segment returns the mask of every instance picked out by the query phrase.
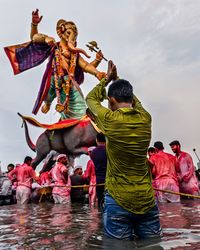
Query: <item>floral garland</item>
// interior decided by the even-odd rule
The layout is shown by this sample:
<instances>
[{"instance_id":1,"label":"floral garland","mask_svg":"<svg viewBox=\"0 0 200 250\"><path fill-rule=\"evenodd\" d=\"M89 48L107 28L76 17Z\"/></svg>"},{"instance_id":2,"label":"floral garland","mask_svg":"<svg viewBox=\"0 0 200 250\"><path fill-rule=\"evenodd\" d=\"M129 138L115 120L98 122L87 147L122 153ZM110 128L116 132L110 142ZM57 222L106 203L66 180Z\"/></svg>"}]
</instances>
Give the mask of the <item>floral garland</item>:
<instances>
[{"instance_id":1,"label":"floral garland","mask_svg":"<svg viewBox=\"0 0 200 250\"><path fill-rule=\"evenodd\" d=\"M77 57L77 53L71 53L70 68L69 66L68 75L68 79L64 80L64 74L65 76L61 63L60 52L59 48L56 48L55 51L55 56L52 64L53 70L55 87L57 99L56 111L68 113L69 95L72 84L75 80L74 79L74 74L76 66ZM66 97L64 103L61 103L60 96L61 91L62 89L65 93ZM59 83L60 80L60 85Z\"/></svg>"}]
</instances>

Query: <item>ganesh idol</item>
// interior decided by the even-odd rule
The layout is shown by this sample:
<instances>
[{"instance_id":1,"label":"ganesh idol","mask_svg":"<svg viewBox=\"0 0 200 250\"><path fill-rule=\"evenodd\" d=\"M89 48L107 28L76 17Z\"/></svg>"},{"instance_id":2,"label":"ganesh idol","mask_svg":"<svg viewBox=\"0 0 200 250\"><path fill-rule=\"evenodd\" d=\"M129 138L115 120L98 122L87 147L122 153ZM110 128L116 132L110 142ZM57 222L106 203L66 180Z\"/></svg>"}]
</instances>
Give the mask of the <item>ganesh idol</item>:
<instances>
[{"instance_id":1,"label":"ganesh idol","mask_svg":"<svg viewBox=\"0 0 200 250\"><path fill-rule=\"evenodd\" d=\"M36 115L40 108L43 113L47 113L50 109L52 101L56 98L56 103L55 110L61 114L61 120L70 119L72 118L81 119L86 112L86 106L80 85L84 80L84 72L94 75L100 81L106 74L97 70L97 68L103 57L101 51L97 52L95 60L89 63L83 57L91 58L83 49L77 47L77 41L78 31L74 22L61 19L57 22L56 29L58 35L61 41L57 42L53 38L38 32L38 25L42 19L37 10L32 12L31 37L31 41L23 44L5 47L5 51L11 63L15 75L41 64L48 58L47 66L43 76L41 84L32 113Z\"/></svg>"}]
</instances>

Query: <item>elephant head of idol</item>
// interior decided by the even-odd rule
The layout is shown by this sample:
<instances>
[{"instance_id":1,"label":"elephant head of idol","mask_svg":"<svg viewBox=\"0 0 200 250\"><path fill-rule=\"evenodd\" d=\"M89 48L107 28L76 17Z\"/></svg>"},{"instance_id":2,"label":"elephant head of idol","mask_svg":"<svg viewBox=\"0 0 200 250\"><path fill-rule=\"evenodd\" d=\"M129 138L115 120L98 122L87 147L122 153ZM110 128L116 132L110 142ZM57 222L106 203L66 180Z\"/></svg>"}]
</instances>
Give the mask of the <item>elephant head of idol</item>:
<instances>
[{"instance_id":1,"label":"elephant head of idol","mask_svg":"<svg viewBox=\"0 0 200 250\"><path fill-rule=\"evenodd\" d=\"M81 53L85 55L86 57L90 58L90 57L86 52L85 50L76 47L77 42L76 42L78 34L78 31L76 25L72 21L68 21L61 19L57 22L56 31L57 29L57 33L60 38L60 39L65 41L70 51L74 53Z\"/></svg>"}]
</instances>

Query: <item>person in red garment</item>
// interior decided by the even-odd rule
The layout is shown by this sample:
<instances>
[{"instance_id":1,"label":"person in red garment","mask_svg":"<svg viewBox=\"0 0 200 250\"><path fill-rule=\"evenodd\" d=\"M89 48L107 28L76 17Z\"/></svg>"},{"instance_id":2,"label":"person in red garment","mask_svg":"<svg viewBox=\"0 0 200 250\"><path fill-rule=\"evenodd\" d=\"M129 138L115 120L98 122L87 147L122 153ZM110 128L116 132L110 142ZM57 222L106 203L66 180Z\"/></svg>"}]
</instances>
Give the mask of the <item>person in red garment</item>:
<instances>
[{"instance_id":1,"label":"person in red garment","mask_svg":"<svg viewBox=\"0 0 200 250\"><path fill-rule=\"evenodd\" d=\"M46 172L41 173L39 179L39 184L42 186L49 186L51 183L51 177L49 171L44 171Z\"/></svg>"},{"instance_id":2,"label":"person in red garment","mask_svg":"<svg viewBox=\"0 0 200 250\"><path fill-rule=\"evenodd\" d=\"M57 156L55 165L50 172L54 184L52 192L54 201L56 203L64 204L71 203L70 195L71 189L71 180L68 173L69 167L68 162L68 158L65 154L61 154Z\"/></svg>"},{"instance_id":3,"label":"person in red garment","mask_svg":"<svg viewBox=\"0 0 200 250\"><path fill-rule=\"evenodd\" d=\"M159 141L158 141L154 143L154 146L156 150L156 154L153 154L149 159L149 161L151 166L152 174L154 178L153 183L153 187L162 190L167 190L175 192L179 192L179 188L176 169L177 165L176 164L176 160L174 156L170 154L163 151L164 150L163 143ZM180 196L175 194L168 193L157 191L156 192L156 197L159 202L179 202L180 200Z\"/></svg>"},{"instance_id":4,"label":"person in red garment","mask_svg":"<svg viewBox=\"0 0 200 250\"><path fill-rule=\"evenodd\" d=\"M188 153L181 151L181 146L179 141L178 140L174 140L169 144L173 152L175 153L177 161L179 165L178 172L178 177L180 188L180 192L187 193L185 194L199 195L199 187L197 179L195 173L195 167L193 163L192 157Z\"/></svg>"},{"instance_id":5,"label":"person in red garment","mask_svg":"<svg viewBox=\"0 0 200 250\"><path fill-rule=\"evenodd\" d=\"M153 147L149 147L147 153L148 153L148 157L151 158L151 156L155 154L156 153L156 149Z\"/></svg>"},{"instance_id":6,"label":"person in red garment","mask_svg":"<svg viewBox=\"0 0 200 250\"><path fill-rule=\"evenodd\" d=\"M26 156L24 160L24 164L21 165L17 167L10 172L8 173L8 177L9 177L11 181L16 177L17 179L17 185L16 194L17 204L27 204L29 201L31 194L31 190L33 179L37 181L38 181L38 177L37 177L35 172L31 166L32 159L30 156Z\"/></svg>"},{"instance_id":7,"label":"person in red garment","mask_svg":"<svg viewBox=\"0 0 200 250\"><path fill-rule=\"evenodd\" d=\"M97 200L96 189L96 178L95 167L93 161L91 159L87 162L87 166L85 171L83 175L85 177L89 179L89 188L88 192L89 196L89 203L91 206L95 206ZM95 147L89 147L88 150L89 157Z\"/></svg>"}]
</instances>

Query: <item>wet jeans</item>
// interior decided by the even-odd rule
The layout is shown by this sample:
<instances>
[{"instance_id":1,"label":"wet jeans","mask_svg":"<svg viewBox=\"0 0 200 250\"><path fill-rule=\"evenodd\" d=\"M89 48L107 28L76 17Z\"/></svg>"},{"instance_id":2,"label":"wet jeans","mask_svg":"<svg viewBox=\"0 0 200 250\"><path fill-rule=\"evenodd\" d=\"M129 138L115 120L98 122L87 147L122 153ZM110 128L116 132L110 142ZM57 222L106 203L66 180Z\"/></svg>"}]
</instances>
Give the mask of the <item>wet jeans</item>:
<instances>
[{"instance_id":1,"label":"wet jeans","mask_svg":"<svg viewBox=\"0 0 200 250\"><path fill-rule=\"evenodd\" d=\"M135 214L130 212L118 205L111 195L110 196L107 192L105 196L104 211L103 219L104 225L104 230L106 235L111 238L122 239L134 239L134 237L145 239L156 237L161 237L161 230L157 205L154 206L151 210L144 214Z\"/></svg>"}]
</instances>

